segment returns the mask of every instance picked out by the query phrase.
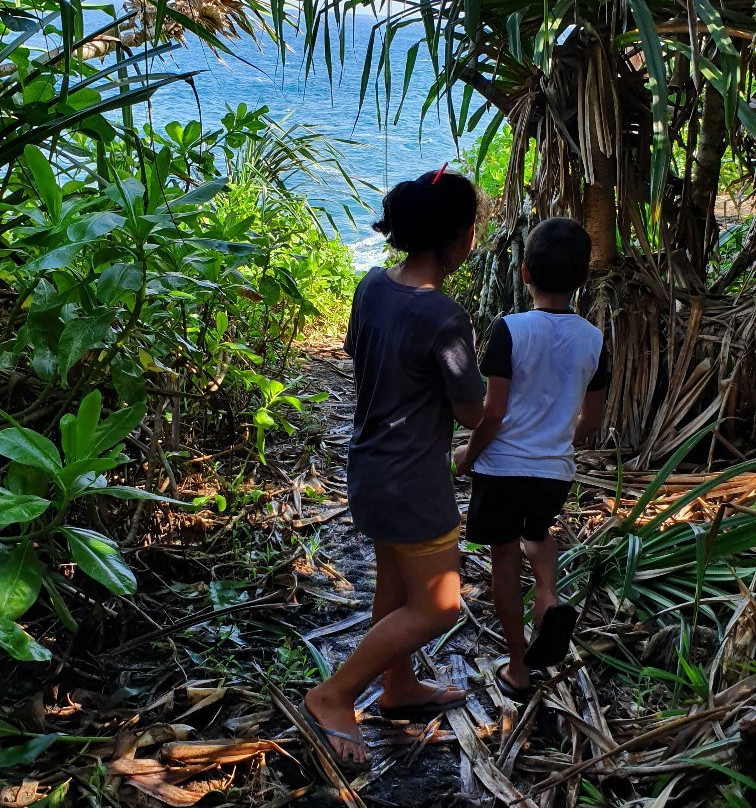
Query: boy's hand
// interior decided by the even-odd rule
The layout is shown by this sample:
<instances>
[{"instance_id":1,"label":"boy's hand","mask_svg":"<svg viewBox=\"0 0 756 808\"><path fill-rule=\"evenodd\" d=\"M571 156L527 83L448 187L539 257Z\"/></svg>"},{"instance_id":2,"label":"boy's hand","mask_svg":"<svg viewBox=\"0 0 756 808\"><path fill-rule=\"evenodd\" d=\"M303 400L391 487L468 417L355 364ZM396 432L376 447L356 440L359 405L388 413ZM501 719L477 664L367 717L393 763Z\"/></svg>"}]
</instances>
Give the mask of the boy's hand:
<instances>
[{"instance_id":1,"label":"boy's hand","mask_svg":"<svg viewBox=\"0 0 756 808\"><path fill-rule=\"evenodd\" d=\"M453 458L456 469L456 475L461 476L469 473L472 467L472 463L468 460L467 455L468 444L463 444L454 451Z\"/></svg>"}]
</instances>

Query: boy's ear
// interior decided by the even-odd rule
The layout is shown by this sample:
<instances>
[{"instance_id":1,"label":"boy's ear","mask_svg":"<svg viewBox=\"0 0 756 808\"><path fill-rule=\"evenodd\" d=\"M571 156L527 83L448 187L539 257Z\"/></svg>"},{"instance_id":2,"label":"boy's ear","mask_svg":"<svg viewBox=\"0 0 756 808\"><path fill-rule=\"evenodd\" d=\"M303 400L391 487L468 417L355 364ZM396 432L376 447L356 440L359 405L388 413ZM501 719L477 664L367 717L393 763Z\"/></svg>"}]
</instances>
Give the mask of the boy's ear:
<instances>
[{"instance_id":1,"label":"boy's ear","mask_svg":"<svg viewBox=\"0 0 756 808\"><path fill-rule=\"evenodd\" d=\"M523 262L521 266L521 273L523 281L526 285L531 285L531 279L530 272L526 264Z\"/></svg>"}]
</instances>

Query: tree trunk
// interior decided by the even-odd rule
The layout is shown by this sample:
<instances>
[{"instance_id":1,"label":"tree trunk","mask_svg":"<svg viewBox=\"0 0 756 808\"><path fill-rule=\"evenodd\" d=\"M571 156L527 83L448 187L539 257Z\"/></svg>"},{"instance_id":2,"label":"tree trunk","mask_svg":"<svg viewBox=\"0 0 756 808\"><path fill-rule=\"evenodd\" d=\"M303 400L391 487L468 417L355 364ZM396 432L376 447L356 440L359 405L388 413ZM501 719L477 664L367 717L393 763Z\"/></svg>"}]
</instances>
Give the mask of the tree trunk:
<instances>
[{"instance_id":1,"label":"tree trunk","mask_svg":"<svg viewBox=\"0 0 756 808\"><path fill-rule=\"evenodd\" d=\"M596 147L592 156L593 163L594 183L585 187L583 203L583 215L584 225L591 238L593 246L591 258L591 267L596 269L609 267L616 259L616 220L615 187L616 178L614 158L607 157Z\"/></svg>"},{"instance_id":2,"label":"tree trunk","mask_svg":"<svg viewBox=\"0 0 756 808\"><path fill-rule=\"evenodd\" d=\"M723 96L708 82L703 92L703 105L698 146L695 156L695 163L692 181L692 201L702 215L707 215L713 211L717 192L722 159L726 148L725 136L726 132Z\"/></svg>"},{"instance_id":3,"label":"tree trunk","mask_svg":"<svg viewBox=\"0 0 756 808\"><path fill-rule=\"evenodd\" d=\"M698 145L694 159L694 168L691 183L691 197L695 227L694 243L689 246L690 261L704 280L708 255L717 232L716 219L714 213L722 159L726 148L726 131L723 96L708 82L703 93L703 104Z\"/></svg>"}]
</instances>

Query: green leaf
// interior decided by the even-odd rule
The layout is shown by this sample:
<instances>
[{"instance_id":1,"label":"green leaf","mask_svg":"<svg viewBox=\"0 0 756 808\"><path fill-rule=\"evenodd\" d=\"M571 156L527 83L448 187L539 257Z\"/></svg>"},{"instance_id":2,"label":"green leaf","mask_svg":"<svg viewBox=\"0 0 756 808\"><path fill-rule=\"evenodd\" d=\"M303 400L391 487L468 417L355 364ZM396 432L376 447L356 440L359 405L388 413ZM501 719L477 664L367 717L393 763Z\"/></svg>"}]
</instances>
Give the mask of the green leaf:
<instances>
[{"instance_id":1,"label":"green leaf","mask_svg":"<svg viewBox=\"0 0 756 808\"><path fill-rule=\"evenodd\" d=\"M57 615L63 624L69 631L74 632L78 631L78 624L70 611L53 580L44 575L42 581L44 587L47 592L54 610Z\"/></svg>"},{"instance_id":2,"label":"green leaf","mask_svg":"<svg viewBox=\"0 0 756 808\"><path fill-rule=\"evenodd\" d=\"M136 580L134 574L116 550L111 540L94 531L82 528L66 526L59 530L66 537L74 560L82 572L102 584L112 593L120 595L130 595L136 591Z\"/></svg>"},{"instance_id":3,"label":"green leaf","mask_svg":"<svg viewBox=\"0 0 756 808\"><path fill-rule=\"evenodd\" d=\"M124 217L110 211L103 211L83 217L67 228L67 237L73 242L88 242L96 239L123 225L126 221Z\"/></svg>"},{"instance_id":4,"label":"green leaf","mask_svg":"<svg viewBox=\"0 0 756 808\"><path fill-rule=\"evenodd\" d=\"M267 429L275 427L275 420L266 408L260 408L253 414L253 423L258 427L265 429Z\"/></svg>"},{"instance_id":5,"label":"green leaf","mask_svg":"<svg viewBox=\"0 0 756 808\"><path fill-rule=\"evenodd\" d=\"M96 429L91 452L93 456L97 456L117 445L141 423L146 413L146 405L142 403L137 403L113 413L98 425Z\"/></svg>"},{"instance_id":6,"label":"green leaf","mask_svg":"<svg viewBox=\"0 0 756 808\"><path fill-rule=\"evenodd\" d=\"M49 479L45 473L38 469L24 464L14 461L9 464L5 480L8 490L15 494L30 494L40 497L45 497L49 484Z\"/></svg>"},{"instance_id":7,"label":"green leaf","mask_svg":"<svg viewBox=\"0 0 756 808\"><path fill-rule=\"evenodd\" d=\"M0 738L7 737L14 737L24 735L24 731L17 728L12 725L4 720L0 719Z\"/></svg>"},{"instance_id":8,"label":"green leaf","mask_svg":"<svg viewBox=\"0 0 756 808\"><path fill-rule=\"evenodd\" d=\"M45 206L52 221L59 222L62 204L62 193L57 184L49 159L43 155L39 148L29 144L24 150L24 157L27 165L32 174L36 191Z\"/></svg>"},{"instance_id":9,"label":"green leaf","mask_svg":"<svg viewBox=\"0 0 756 808\"><path fill-rule=\"evenodd\" d=\"M45 471L52 477L57 479L62 466L59 452L55 446L49 439L29 428L14 426L0 431L0 455L23 464Z\"/></svg>"},{"instance_id":10,"label":"green leaf","mask_svg":"<svg viewBox=\"0 0 756 808\"><path fill-rule=\"evenodd\" d=\"M183 240L186 244L204 249L212 250L237 256L244 257L260 253L260 248L258 245L251 243L232 242L220 239L199 238L187 238Z\"/></svg>"},{"instance_id":11,"label":"green leaf","mask_svg":"<svg viewBox=\"0 0 756 808\"><path fill-rule=\"evenodd\" d=\"M228 182L228 178L220 178L205 182L180 197L162 205L157 208L158 213L184 206L197 206L205 203L211 200L227 186Z\"/></svg>"},{"instance_id":12,"label":"green leaf","mask_svg":"<svg viewBox=\"0 0 756 808\"><path fill-rule=\"evenodd\" d=\"M47 661L51 658L51 652L39 644L16 623L4 617L0 617L0 648L4 649L10 656L21 661L34 661L38 662ZM4 754L11 750L0 750L0 766L3 766Z\"/></svg>"},{"instance_id":13,"label":"green leaf","mask_svg":"<svg viewBox=\"0 0 756 808\"><path fill-rule=\"evenodd\" d=\"M22 744L16 746L0 749L0 768L13 768L33 762L51 746L56 741L59 736L58 734L49 734L45 735L40 735Z\"/></svg>"},{"instance_id":14,"label":"green leaf","mask_svg":"<svg viewBox=\"0 0 756 808\"><path fill-rule=\"evenodd\" d=\"M697 432L681 445L654 476L650 483L646 486L638 500L624 521L623 530L632 530L636 521L644 512L646 508L664 483L666 479L679 463L692 449L707 434L721 422L717 421L713 424L708 425Z\"/></svg>"},{"instance_id":15,"label":"green leaf","mask_svg":"<svg viewBox=\"0 0 756 808\"><path fill-rule=\"evenodd\" d=\"M729 129L734 122L738 109L740 73L740 58L725 27L720 14L707 0L693 0L693 4L698 16L707 27L709 34L716 44L719 54L724 86L719 91L723 94L726 124Z\"/></svg>"},{"instance_id":16,"label":"green leaf","mask_svg":"<svg viewBox=\"0 0 756 808\"><path fill-rule=\"evenodd\" d=\"M186 507L192 507L192 503L180 501L166 496L159 493L153 493L145 490L127 486L109 486L92 492L100 495L111 496L115 498L127 500L142 500L160 502Z\"/></svg>"},{"instance_id":17,"label":"green leaf","mask_svg":"<svg viewBox=\"0 0 756 808\"><path fill-rule=\"evenodd\" d=\"M75 423L75 439L76 443L75 454L71 459L83 459L90 456L90 452L99 423L101 414L102 396L99 390L92 390L80 403Z\"/></svg>"},{"instance_id":18,"label":"green leaf","mask_svg":"<svg viewBox=\"0 0 756 808\"><path fill-rule=\"evenodd\" d=\"M136 265L128 263L116 263L106 268L99 277L97 285L97 299L108 305L123 299L123 293L128 291L135 292L141 289L143 284L143 272Z\"/></svg>"},{"instance_id":19,"label":"green leaf","mask_svg":"<svg viewBox=\"0 0 756 808\"><path fill-rule=\"evenodd\" d=\"M638 28L643 49L648 75L648 85L652 98L653 136L650 183L650 201L652 221L656 222L659 218L670 158L670 146L668 132L668 96L666 70L661 44L652 13L644 0L628 0L633 16Z\"/></svg>"},{"instance_id":20,"label":"green leaf","mask_svg":"<svg viewBox=\"0 0 756 808\"><path fill-rule=\"evenodd\" d=\"M73 319L68 321L65 325L59 341L58 354L61 376L65 382L68 372L82 357L88 350L104 347L107 343L108 339L114 335L112 325L115 313L112 309L106 309L98 314Z\"/></svg>"},{"instance_id":21,"label":"green leaf","mask_svg":"<svg viewBox=\"0 0 756 808\"><path fill-rule=\"evenodd\" d=\"M25 268L28 272L35 273L48 270L61 269L66 269L71 266L81 249L83 244L70 244L55 248L27 262Z\"/></svg>"},{"instance_id":22,"label":"green leaf","mask_svg":"<svg viewBox=\"0 0 756 808\"><path fill-rule=\"evenodd\" d=\"M22 616L37 600L41 586L41 569L32 545L30 541L25 541L14 548L3 560L0 564L0 617L12 621Z\"/></svg>"},{"instance_id":23,"label":"green leaf","mask_svg":"<svg viewBox=\"0 0 756 808\"><path fill-rule=\"evenodd\" d=\"M24 494L16 494L5 488L0 488L0 528L16 523L24 523L34 520L43 514L51 504L49 500L32 495ZM0 607L0 615L3 611Z\"/></svg>"}]
</instances>

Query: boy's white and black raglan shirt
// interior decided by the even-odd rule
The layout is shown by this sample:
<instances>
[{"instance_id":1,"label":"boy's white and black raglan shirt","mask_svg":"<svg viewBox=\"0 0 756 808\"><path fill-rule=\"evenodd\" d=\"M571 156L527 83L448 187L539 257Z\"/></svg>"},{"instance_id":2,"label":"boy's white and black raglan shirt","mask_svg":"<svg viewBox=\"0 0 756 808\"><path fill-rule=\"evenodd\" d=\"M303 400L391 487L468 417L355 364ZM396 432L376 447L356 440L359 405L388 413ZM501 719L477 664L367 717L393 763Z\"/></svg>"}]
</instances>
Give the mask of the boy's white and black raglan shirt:
<instances>
[{"instance_id":1,"label":"boy's white and black raglan shirt","mask_svg":"<svg viewBox=\"0 0 756 808\"><path fill-rule=\"evenodd\" d=\"M507 410L497 435L476 459L473 469L477 473L494 476L536 477L570 481L575 473L573 441L575 427L586 391L604 389L608 382L608 368L602 333L581 316L570 311L538 309L522 313L497 317L493 324L490 339L480 365L483 376L498 376L511 380Z\"/></svg>"}]
</instances>

